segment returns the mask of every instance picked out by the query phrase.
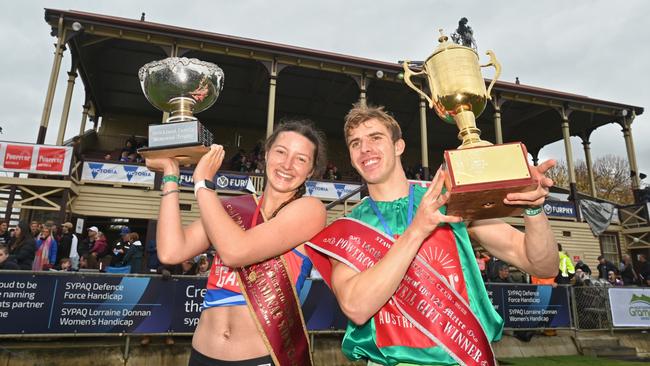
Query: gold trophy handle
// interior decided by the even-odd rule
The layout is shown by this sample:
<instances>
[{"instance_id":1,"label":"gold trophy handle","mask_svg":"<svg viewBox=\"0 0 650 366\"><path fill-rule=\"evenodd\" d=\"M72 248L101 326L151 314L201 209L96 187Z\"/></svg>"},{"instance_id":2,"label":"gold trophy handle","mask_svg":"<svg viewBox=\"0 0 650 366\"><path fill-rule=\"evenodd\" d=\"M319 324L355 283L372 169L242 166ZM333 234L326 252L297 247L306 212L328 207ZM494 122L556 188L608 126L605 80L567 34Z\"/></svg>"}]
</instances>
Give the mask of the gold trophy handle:
<instances>
[{"instance_id":1,"label":"gold trophy handle","mask_svg":"<svg viewBox=\"0 0 650 366\"><path fill-rule=\"evenodd\" d=\"M426 71L424 68L419 72L415 72L410 69L408 65L410 61L403 61L404 76L404 80L407 85L411 88L417 92L426 99L429 103L429 108L433 108L433 102L430 96L425 93L417 87L415 85L411 80L411 77L419 75L424 74L426 75Z\"/></svg>"},{"instance_id":2,"label":"gold trophy handle","mask_svg":"<svg viewBox=\"0 0 650 366\"><path fill-rule=\"evenodd\" d=\"M494 66L495 70L495 74L490 83L487 89L487 99L491 99L491 91L496 81L499 77L501 73L501 66L492 50L489 50L485 53L490 56L490 60L487 64L479 66L482 67Z\"/></svg>"}]
</instances>

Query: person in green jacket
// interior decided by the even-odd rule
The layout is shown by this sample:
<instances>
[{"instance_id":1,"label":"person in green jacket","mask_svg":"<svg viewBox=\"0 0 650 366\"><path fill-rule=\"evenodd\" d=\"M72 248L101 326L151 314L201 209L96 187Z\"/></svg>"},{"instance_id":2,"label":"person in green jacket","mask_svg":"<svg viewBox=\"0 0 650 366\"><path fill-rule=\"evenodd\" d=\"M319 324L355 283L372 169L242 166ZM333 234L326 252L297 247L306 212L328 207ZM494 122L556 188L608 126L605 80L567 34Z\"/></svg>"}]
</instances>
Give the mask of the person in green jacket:
<instances>
[{"instance_id":1,"label":"person in green jacket","mask_svg":"<svg viewBox=\"0 0 650 366\"><path fill-rule=\"evenodd\" d=\"M461 278L465 285L471 311L477 316L489 341L500 339L503 322L490 303L473 254L470 238L480 244L493 255L531 274L546 278L557 275L557 254L555 240L548 221L541 207L553 182L543 174L556 163L552 160L530 168L538 184L534 191L508 194L503 203L527 208L524 218L525 234L499 219L479 220L467 223L460 217L445 215L445 205L450 195L442 189L446 172L439 169L428 189L408 184L400 159L405 147L398 122L381 108L358 103L346 116L344 133L352 164L368 185L369 196L348 215L370 225L396 239L384 257L368 269L358 272L341 262L332 259L331 286L342 310L350 320L341 346L347 357L354 360L366 359L371 364L396 365L400 364L437 365L449 365L458 363L441 346L417 347L418 340L414 340L390 347L381 347L376 330L378 325L373 317L385 307L398 288L407 270L416 256L424 240L441 227L450 227L456 242ZM385 320L409 328L409 321L391 318Z\"/></svg>"}]
</instances>

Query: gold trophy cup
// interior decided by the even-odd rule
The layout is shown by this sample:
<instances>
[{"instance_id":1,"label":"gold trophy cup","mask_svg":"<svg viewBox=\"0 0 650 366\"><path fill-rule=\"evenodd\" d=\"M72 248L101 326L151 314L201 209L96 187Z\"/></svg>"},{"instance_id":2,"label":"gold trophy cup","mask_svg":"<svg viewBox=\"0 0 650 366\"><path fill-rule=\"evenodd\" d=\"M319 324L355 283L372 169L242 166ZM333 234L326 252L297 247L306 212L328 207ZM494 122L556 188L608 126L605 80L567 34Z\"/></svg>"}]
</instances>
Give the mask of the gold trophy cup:
<instances>
[{"instance_id":1,"label":"gold trophy cup","mask_svg":"<svg viewBox=\"0 0 650 366\"><path fill-rule=\"evenodd\" d=\"M421 71L415 72L409 68L409 61L403 61L405 83L425 98L443 121L456 124L460 131L458 137L462 142L458 149L445 151L444 156L447 173L445 187L451 194L447 204L447 214L459 216L471 220L519 215L522 209L518 207L504 205L503 200L507 193L521 192L535 189L536 183L532 177L527 160L527 151L524 145L520 142L496 145L480 139L480 131L476 126L476 118L484 111L487 101L491 99L490 92L500 74L501 67L492 51L487 51L491 61L485 65L479 65L479 57L474 49L450 42L440 29L439 46L424 63ZM431 95L427 94L411 82L411 76L426 75ZM480 68L494 65L496 73L487 90Z\"/></svg>"}]
</instances>

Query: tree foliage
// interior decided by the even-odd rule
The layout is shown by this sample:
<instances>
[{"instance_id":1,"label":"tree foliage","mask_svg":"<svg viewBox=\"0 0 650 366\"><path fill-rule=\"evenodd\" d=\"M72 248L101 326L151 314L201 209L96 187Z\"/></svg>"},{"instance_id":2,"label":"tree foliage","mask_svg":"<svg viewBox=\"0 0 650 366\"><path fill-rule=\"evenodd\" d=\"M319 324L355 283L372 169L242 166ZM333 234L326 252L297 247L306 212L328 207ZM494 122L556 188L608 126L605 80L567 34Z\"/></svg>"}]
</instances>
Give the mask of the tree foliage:
<instances>
[{"instance_id":1,"label":"tree foliage","mask_svg":"<svg viewBox=\"0 0 650 366\"><path fill-rule=\"evenodd\" d=\"M627 160L615 155L605 155L595 160L592 167L596 189L596 197L623 205L633 203L632 183L630 176L630 169ZM590 187L587 166L584 160L579 160L575 163L576 183L578 192L583 194L590 195ZM560 161L556 166L547 172L547 176L553 180L556 186L569 189L569 178L567 165L564 161Z\"/></svg>"}]
</instances>

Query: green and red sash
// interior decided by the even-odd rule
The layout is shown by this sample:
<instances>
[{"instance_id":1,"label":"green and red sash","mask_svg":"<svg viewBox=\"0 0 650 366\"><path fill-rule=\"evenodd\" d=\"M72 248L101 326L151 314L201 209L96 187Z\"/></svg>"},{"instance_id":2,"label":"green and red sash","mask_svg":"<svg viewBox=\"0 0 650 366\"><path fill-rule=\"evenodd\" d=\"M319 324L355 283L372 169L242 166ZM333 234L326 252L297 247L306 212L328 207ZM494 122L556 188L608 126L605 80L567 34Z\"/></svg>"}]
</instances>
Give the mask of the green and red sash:
<instances>
[{"instance_id":1,"label":"green and red sash","mask_svg":"<svg viewBox=\"0 0 650 366\"><path fill-rule=\"evenodd\" d=\"M422 244L419 251L394 294L374 317L376 343L379 348L397 346L420 348L441 347L461 365L492 366L497 364L488 338L479 321L469 306L464 278L452 229L447 225L438 227ZM383 258L394 243L394 239L356 219L342 218L335 221L308 242L306 248L313 263L330 287L331 267L328 257L338 260L358 272L366 270Z\"/></svg>"},{"instance_id":2,"label":"green and red sash","mask_svg":"<svg viewBox=\"0 0 650 366\"><path fill-rule=\"evenodd\" d=\"M279 256L259 263L240 268L237 271L242 294L245 298L248 308L252 315L274 362L278 366L312 366L312 362L307 332L305 326L299 301L293 284L283 258ZM245 230L249 229L264 221L263 215L256 215L259 210L259 206L253 194L221 199L223 207L232 219Z\"/></svg>"}]
</instances>

